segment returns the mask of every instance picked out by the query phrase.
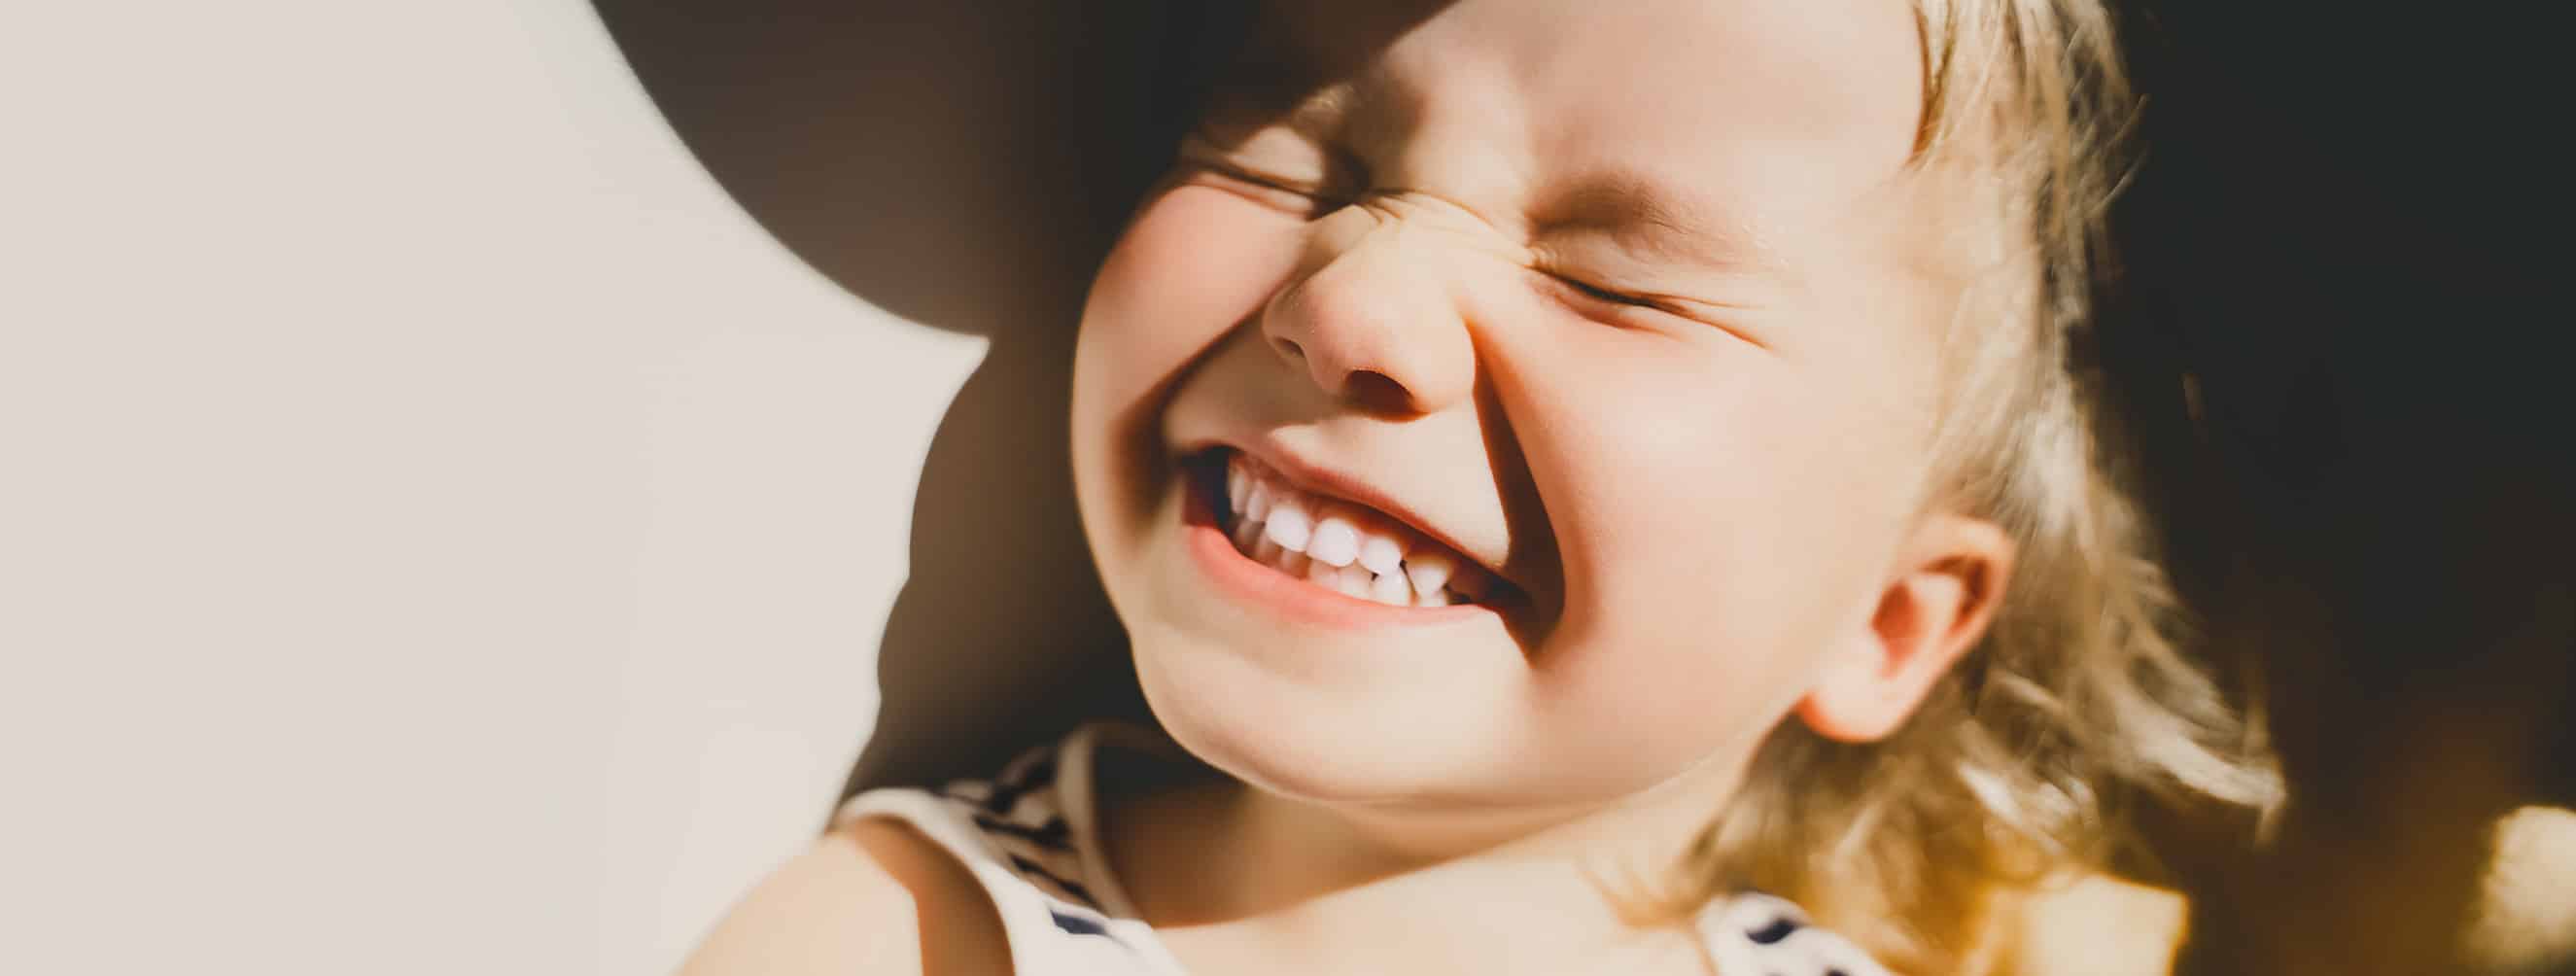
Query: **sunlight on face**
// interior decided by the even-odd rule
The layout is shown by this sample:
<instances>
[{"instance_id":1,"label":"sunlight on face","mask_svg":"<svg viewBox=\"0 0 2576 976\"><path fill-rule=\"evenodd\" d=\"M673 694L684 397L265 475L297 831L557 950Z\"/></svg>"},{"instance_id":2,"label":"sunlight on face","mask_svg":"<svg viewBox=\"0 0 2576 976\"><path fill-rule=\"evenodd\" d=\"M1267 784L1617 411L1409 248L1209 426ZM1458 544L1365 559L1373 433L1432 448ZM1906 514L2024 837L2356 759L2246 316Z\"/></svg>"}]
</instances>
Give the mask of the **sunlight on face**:
<instances>
[{"instance_id":1,"label":"sunlight on face","mask_svg":"<svg viewBox=\"0 0 2576 976\"><path fill-rule=\"evenodd\" d=\"M1575 5L1536 0L1464 0L1390 27L1382 4L1298 3L1273 11L1169 177L1147 201L1099 273L1082 323L1073 414L1076 475L1086 529L1158 716L1195 753L1262 788L1322 801L1487 807L1610 801L1757 742L1809 687L1823 651L1866 627L1922 483L1945 293L1913 270L1923 214L1904 179L1920 108L1920 43L1907 5L1705 1ZM1464 606L1400 608L1336 591L1336 580L1391 587L1314 528L1248 532L1224 478L1239 457L1316 515L1336 512L1411 566L1455 561L1488 592ZM1272 551L1280 536L1316 553Z\"/></svg>"}]
</instances>

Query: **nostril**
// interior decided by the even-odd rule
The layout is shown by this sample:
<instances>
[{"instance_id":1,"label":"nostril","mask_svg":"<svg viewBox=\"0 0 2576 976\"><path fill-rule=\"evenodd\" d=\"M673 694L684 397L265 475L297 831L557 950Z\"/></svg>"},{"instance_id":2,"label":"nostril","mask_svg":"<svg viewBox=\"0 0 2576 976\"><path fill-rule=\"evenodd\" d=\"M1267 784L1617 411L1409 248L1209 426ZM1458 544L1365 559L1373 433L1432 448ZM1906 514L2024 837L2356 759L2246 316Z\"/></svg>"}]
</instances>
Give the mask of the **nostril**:
<instances>
[{"instance_id":1,"label":"nostril","mask_svg":"<svg viewBox=\"0 0 2576 976\"><path fill-rule=\"evenodd\" d=\"M1401 383L1382 373L1369 370L1361 370L1352 372L1345 380L1344 398L1363 409L1384 413L1401 413L1411 409L1412 395Z\"/></svg>"}]
</instances>

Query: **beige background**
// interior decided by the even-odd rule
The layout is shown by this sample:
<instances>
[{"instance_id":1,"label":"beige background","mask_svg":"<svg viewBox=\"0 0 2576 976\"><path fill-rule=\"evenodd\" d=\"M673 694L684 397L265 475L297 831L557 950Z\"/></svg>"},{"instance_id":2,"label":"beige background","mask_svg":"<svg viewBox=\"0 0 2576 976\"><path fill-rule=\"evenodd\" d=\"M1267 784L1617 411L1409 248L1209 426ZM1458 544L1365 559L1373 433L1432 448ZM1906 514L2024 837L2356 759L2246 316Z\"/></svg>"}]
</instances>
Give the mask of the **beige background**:
<instances>
[{"instance_id":1,"label":"beige background","mask_svg":"<svg viewBox=\"0 0 2576 976\"><path fill-rule=\"evenodd\" d=\"M915 478L942 413L981 355L984 339L917 327L872 308L800 263L741 211L679 144L585 3L508 0L375 4L307 0L248 4L11 4L0 39L0 623L0 973L661 972L762 868L801 843L840 786L875 714L874 650L902 581Z\"/></svg>"}]
</instances>

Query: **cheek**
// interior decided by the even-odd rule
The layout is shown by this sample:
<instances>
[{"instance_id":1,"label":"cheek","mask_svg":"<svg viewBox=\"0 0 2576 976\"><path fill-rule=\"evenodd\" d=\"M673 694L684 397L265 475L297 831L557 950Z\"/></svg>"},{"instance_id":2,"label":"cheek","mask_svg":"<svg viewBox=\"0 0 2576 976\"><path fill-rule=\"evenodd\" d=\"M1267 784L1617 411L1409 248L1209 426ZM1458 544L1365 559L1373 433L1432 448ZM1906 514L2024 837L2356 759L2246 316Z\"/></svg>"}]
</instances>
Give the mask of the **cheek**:
<instances>
[{"instance_id":1,"label":"cheek","mask_svg":"<svg viewBox=\"0 0 2576 976\"><path fill-rule=\"evenodd\" d=\"M1152 431L1163 392L1210 346L1259 310L1293 265L1302 222L1213 189L1183 185L1156 195L1140 209L1096 274L1082 317L1075 361L1071 428L1077 492L1096 554L1111 560L1126 550L1140 519L1148 518L1169 473Z\"/></svg>"},{"instance_id":2,"label":"cheek","mask_svg":"<svg viewBox=\"0 0 2576 976\"><path fill-rule=\"evenodd\" d=\"M1293 262L1300 223L1215 190L1185 185L1163 193L1142 208L1112 250L1094 280L1080 326L1078 378L1101 406L1115 409L1134 405L1184 367L1189 360L1262 306Z\"/></svg>"},{"instance_id":3,"label":"cheek","mask_svg":"<svg viewBox=\"0 0 2576 976\"><path fill-rule=\"evenodd\" d=\"M1761 734L1801 695L1818 655L1865 614L1903 522L1907 494L1900 477L1907 454L1874 415L1848 362L1826 364L1725 341L1677 344L1671 337L1602 333L1571 338L1590 349L1561 349L1541 362L1594 364L1529 378L1529 414L1560 418L1523 437L1567 571L1563 628L1542 657L1561 704L1703 742Z\"/></svg>"},{"instance_id":4,"label":"cheek","mask_svg":"<svg viewBox=\"0 0 2576 976\"><path fill-rule=\"evenodd\" d=\"M1553 475L1534 457L1533 474L1562 482L1548 502L1567 566L1569 611L1621 609L1623 622L1726 620L1725 632L1753 637L1758 624L1791 625L1829 590L1846 589L1858 564L1888 545L1903 493L1892 478L1899 455L1837 377L1821 376L1749 347L1708 354L1640 349L1614 370L1582 370L1550 393L1564 402L1554 412L1577 422L1551 426L1546 450L1559 469ZM1669 610L1649 612L1640 605L1671 603Z\"/></svg>"}]
</instances>

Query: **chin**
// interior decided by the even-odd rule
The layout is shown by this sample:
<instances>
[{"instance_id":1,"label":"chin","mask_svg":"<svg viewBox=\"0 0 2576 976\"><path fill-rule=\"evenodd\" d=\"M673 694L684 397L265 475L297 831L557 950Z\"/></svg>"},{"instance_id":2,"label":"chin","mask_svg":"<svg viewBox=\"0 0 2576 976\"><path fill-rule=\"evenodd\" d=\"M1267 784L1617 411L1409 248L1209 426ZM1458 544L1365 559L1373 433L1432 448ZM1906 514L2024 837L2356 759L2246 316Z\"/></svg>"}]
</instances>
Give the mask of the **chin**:
<instances>
[{"instance_id":1,"label":"chin","mask_svg":"<svg viewBox=\"0 0 2576 976\"><path fill-rule=\"evenodd\" d=\"M1128 631L1140 681L1155 716L1182 746L1204 761L1256 787L1288 797L1331 803L1478 802L1499 785L1528 775L1505 762L1527 721L1531 671L1501 612L1487 605L1441 600L1397 607L1283 571L1232 540L1223 486L1180 462L1165 468L1171 478L1156 503L1133 510L1136 518L1096 518L1091 526L1105 584Z\"/></svg>"},{"instance_id":2,"label":"chin","mask_svg":"<svg viewBox=\"0 0 2576 976\"><path fill-rule=\"evenodd\" d=\"M1516 707L1526 697L1524 665L1498 624L1469 621L1427 632L1393 634L1324 626L1298 627L1204 598L1190 581L1156 573L1153 598L1132 601L1127 617L1138 678L1155 716L1180 745L1207 763L1255 787L1280 796L1328 804L1480 803L1533 771L1507 763L1516 729L1529 723Z\"/></svg>"}]
</instances>

